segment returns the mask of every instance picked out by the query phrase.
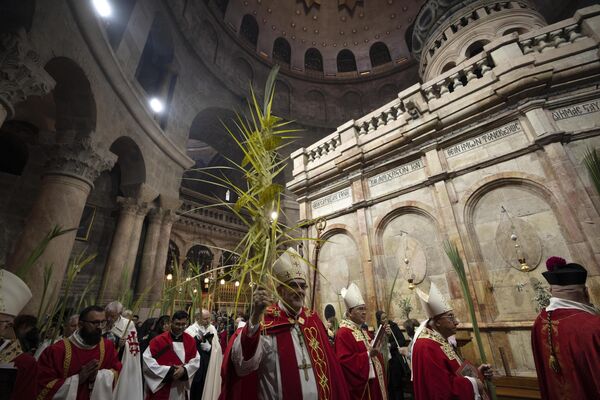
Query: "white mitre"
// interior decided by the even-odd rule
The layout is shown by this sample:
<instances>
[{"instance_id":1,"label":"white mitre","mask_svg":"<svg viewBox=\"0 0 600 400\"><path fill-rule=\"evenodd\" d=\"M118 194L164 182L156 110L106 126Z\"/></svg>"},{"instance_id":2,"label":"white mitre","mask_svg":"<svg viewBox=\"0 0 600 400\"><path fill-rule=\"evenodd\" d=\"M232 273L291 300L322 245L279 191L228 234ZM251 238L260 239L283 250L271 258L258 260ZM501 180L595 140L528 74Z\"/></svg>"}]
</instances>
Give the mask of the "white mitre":
<instances>
[{"instance_id":1,"label":"white mitre","mask_svg":"<svg viewBox=\"0 0 600 400\"><path fill-rule=\"evenodd\" d=\"M31 299L32 297L32 293L28 286L18 276L4 269L0 269L0 313L1 313L13 316L17 316Z\"/></svg>"},{"instance_id":2,"label":"white mitre","mask_svg":"<svg viewBox=\"0 0 600 400\"><path fill-rule=\"evenodd\" d=\"M341 295L344 300L347 310L349 310L355 307L366 304L359 289L357 285L352 283L346 288L341 288Z\"/></svg>"},{"instance_id":3,"label":"white mitre","mask_svg":"<svg viewBox=\"0 0 600 400\"><path fill-rule=\"evenodd\" d=\"M422 306L426 314L429 319L449 311L453 309L450 307L446 300L436 285L432 281L430 288L429 294L425 294L424 292L417 288L416 291L419 298Z\"/></svg>"},{"instance_id":4,"label":"white mitre","mask_svg":"<svg viewBox=\"0 0 600 400\"><path fill-rule=\"evenodd\" d=\"M277 259L273 265L273 274L276 280L276 285L282 284L294 279L302 279L307 282L306 276L308 265L304 259L294 249L290 247Z\"/></svg>"}]
</instances>

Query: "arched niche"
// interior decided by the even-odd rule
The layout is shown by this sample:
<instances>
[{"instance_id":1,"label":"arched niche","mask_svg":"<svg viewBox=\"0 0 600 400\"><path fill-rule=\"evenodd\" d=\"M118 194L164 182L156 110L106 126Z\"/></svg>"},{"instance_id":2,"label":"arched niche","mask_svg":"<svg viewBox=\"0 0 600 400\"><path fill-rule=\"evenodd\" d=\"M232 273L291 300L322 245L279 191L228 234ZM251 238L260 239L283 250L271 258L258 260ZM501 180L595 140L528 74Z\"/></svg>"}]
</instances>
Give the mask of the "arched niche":
<instances>
[{"instance_id":1,"label":"arched niche","mask_svg":"<svg viewBox=\"0 0 600 400\"><path fill-rule=\"evenodd\" d=\"M304 114L315 120L322 121L327 121L327 113L325 96L320 91L316 90L310 90L306 95L306 102L304 105Z\"/></svg>"},{"instance_id":2,"label":"arched niche","mask_svg":"<svg viewBox=\"0 0 600 400\"><path fill-rule=\"evenodd\" d=\"M357 71L357 66L355 57L352 51L347 49L343 49L338 53L337 58L337 71L341 73L348 72L353 72Z\"/></svg>"},{"instance_id":3,"label":"arched niche","mask_svg":"<svg viewBox=\"0 0 600 400\"><path fill-rule=\"evenodd\" d=\"M96 128L96 105L89 81L81 67L71 59L63 57L58 57L50 60L45 66L46 70L56 82L52 95L54 101L55 117L55 127L56 131L65 133L69 132L81 137L89 135Z\"/></svg>"},{"instance_id":4,"label":"arched niche","mask_svg":"<svg viewBox=\"0 0 600 400\"><path fill-rule=\"evenodd\" d=\"M446 274L450 268L448 260L443 251L443 239L440 234L437 222L427 209L410 206L398 208L382 219L382 223L377 229L377 246L376 285L381 302L386 305L392 295L390 315L397 319L405 318L399 302L403 298L410 298L414 310L419 309L418 301L413 291L408 288L408 278L413 279L414 284L426 291L430 281L435 282L445 294L449 291L446 281ZM394 290L392 294L392 285Z\"/></svg>"},{"instance_id":5,"label":"arched niche","mask_svg":"<svg viewBox=\"0 0 600 400\"><path fill-rule=\"evenodd\" d=\"M384 65L391 62L391 56L388 48L386 44L382 42L375 42L371 47L369 51L370 58L372 67L376 67L382 65Z\"/></svg>"},{"instance_id":6,"label":"arched niche","mask_svg":"<svg viewBox=\"0 0 600 400\"><path fill-rule=\"evenodd\" d=\"M255 17L249 14L245 14L243 18L241 23L240 30L240 37L253 48L255 49L258 41L259 31L259 27Z\"/></svg>"},{"instance_id":7,"label":"arched niche","mask_svg":"<svg viewBox=\"0 0 600 400\"><path fill-rule=\"evenodd\" d=\"M318 303L322 305L331 304L336 308L336 315L341 316L346 312L343 300L339 294L342 288L346 287L353 282L360 288L364 298L367 298L364 274L362 269L360 253L357 245L353 238L346 231L340 230L334 230L329 236L325 236L326 241L320 250L318 264L319 274L317 290Z\"/></svg>"},{"instance_id":8,"label":"arched niche","mask_svg":"<svg viewBox=\"0 0 600 400\"><path fill-rule=\"evenodd\" d=\"M318 49L314 48L310 48L305 51L304 64L305 70L315 72L323 72L323 58L321 53Z\"/></svg>"},{"instance_id":9,"label":"arched niche","mask_svg":"<svg viewBox=\"0 0 600 400\"><path fill-rule=\"evenodd\" d=\"M353 119L357 119L363 116L362 97L360 93L354 91L350 91L345 93L342 97L341 101L342 111L344 116L346 120Z\"/></svg>"},{"instance_id":10,"label":"arched niche","mask_svg":"<svg viewBox=\"0 0 600 400\"><path fill-rule=\"evenodd\" d=\"M118 156L117 162L120 172L120 188L123 193L127 193L146 181L146 167L144 158L140 149L133 139L126 136L122 136L113 142L110 147L110 151Z\"/></svg>"},{"instance_id":11,"label":"arched niche","mask_svg":"<svg viewBox=\"0 0 600 400\"><path fill-rule=\"evenodd\" d=\"M283 63L284 65L289 66L291 62L291 47L289 43L286 39L282 37L278 37L275 41L273 47L272 57L274 62L279 64Z\"/></svg>"},{"instance_id":12,"label":"arched niche","mask_svg":"<svg viewBox=\"0 0 600 400\"><path fill-rule=\"evenodd\" d=\"M465 224L469 233L469 238L477 263L483 278L487 280L487 290L494 300L494 305L487 304L492 319L498 321L511 321L532 320L536 315L533 283L537 281L545 282L541 274L545 268L539 268L548 257L555 255L568 259L572 259L563 230L555 212L554 199L550 192L536 183L520 179L500 179L488 183L480 188L467 200L465 208ZM521 247L519 251L533 270L525 274L518 269L519 265L515 242ZM510 236L514 231L519 241L513 242Z\"/></svg>"}]
</instances>

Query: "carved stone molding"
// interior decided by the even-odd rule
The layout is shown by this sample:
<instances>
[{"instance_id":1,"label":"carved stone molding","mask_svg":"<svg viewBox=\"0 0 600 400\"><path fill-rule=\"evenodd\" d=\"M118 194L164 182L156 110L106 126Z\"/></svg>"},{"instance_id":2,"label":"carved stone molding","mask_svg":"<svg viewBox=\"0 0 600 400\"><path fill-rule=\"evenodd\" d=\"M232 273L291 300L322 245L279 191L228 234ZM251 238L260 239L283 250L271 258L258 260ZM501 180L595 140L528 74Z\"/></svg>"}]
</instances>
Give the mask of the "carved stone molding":
<instances>
[{"instance_id":1,"label":"carved stone molding","mask_svg":"<svg viewBox=\"0 0 600 400\"><path fill-rule=\"evenodd\" d=\"M140 202L138 199L130 197L125 197L117 196L117 202L120 206L120 210L121 214L128 214L134 216L145 216L148 212L148 204L144 202Z\"/></svg>"},{"instance_id":2,"label":"carved stone molding","mask_svg":"<svg viewBox=\"0 0 600 400\"><path fill-rule=\"evenodd\" d=\"M41 96L46 94L53 90L55 83L54 79L48 74L40 64L38 54L31 46L25 32L22 30L17 33L4 33L0 34L0 103L7 111L9 119L14 113L14 105L25 100L30 96Z\"/></svg>"},{"instance_id":3,"label":"carved stone molding","mask_svg":"<svg viewBox=\"0 0 600 400\"><path fill-rule=\"evenodd\" d=\"M104 171L111 169L117 160L117 156L106 149L102 149L93 142L91 138L84 138L68 144L58 144L52 145L49 152L50 156L46 165L45 175L64 175L74 177L82 180L87 183L93 188L93 183L98 176Z\"/></svg>"}]
</instances>

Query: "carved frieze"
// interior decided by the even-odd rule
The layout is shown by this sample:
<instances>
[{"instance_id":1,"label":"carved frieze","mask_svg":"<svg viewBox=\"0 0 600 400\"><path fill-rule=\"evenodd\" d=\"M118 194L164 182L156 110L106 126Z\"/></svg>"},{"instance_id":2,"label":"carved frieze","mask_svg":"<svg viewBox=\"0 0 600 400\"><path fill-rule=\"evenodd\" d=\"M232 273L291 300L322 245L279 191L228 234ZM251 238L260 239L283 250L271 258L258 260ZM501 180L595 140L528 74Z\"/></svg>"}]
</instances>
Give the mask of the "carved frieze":
<instances>
[{"instance_id":1,"label":"carved frieze","mask_svg":"<svg viewBox=\"0 0 600 400\"><path fill-rule=\"evenodd\" d=\"M9 118L14 114L14 105L25 100L30 96L41 96L46 94L53 90L55 83L54 79L48 74L40 64L38 54L31 46L24 31L17 33L4 33L0 34L0 104L6 108Z\"/></svg>"},{"instance_id":2,"label":"carved frieze","mask_svg":"<svg viewBox=\"0 0 600 400\"><path fill-rule=\"evenodd\" d=\"M53 145L49 152L50 155L46 167L45 175L53 174L58 175L65 175L78 178L84 181L93 187L93 183L98 176L104 171L111 169L117 160L117 156L106 149L102 149L88 137L82 139L78 139L73 143Z\"/></svg>"}]
</instances>

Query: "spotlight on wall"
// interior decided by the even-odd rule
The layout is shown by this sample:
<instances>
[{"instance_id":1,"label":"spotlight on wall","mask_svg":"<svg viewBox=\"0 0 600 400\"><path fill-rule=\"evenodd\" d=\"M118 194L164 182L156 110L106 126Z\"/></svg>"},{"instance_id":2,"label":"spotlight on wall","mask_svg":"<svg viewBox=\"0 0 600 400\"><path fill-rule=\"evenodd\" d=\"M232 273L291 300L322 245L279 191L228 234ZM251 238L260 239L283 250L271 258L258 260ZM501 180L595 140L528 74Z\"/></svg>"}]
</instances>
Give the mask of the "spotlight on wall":
<instances>
[{"instance_id":1,"label":"spotlight on wall","mask_svg":"<svg viewBox=\"0 0 600 400\"><path fill-rule=\"evenodd\" d=\"M152 110L156 113L160 113L164 110L164 106L163 102L159 99L155 97L154 97L150 99L149 104Z\"/></svg>"},{"instance_id":2,"label":"spotlight on wall","mask_svg":"<svg viewBox=\"0 0 600 400\"><path fill-rule=\"evenodd\" d=\"M107 0L92 0L92 3L98 15L103 18L107 18L111 16L112 14L112 7L109 1Z\"/></svg>"}]
</instances>

